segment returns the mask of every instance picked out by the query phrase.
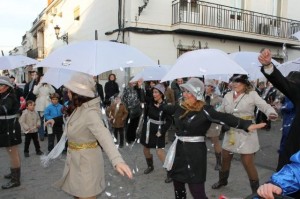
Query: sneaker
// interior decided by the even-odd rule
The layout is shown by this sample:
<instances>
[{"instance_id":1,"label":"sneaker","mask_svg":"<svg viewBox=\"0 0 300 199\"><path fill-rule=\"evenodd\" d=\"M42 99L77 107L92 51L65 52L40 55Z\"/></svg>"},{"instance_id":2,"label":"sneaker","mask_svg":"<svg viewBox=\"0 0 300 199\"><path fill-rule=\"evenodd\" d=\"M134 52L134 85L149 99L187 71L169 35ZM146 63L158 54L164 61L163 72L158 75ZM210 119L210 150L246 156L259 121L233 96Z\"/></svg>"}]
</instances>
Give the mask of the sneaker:
<instances>
[{"instance_id":1,"label":"sneaker","mask_svg":"<svg viewBox=\"0 0 300 199\"><path fill-rule=\"evenodd\" d=\"M35 153L37 154L35 155L41 155L45 154L41 151L39 151Z\"/></svg>"},{"instance_id":2,"label":"sneaker","mask_svg":"<svg viewBox=\"0 0 300 199\"><path fill-rule=\"evenodd\" d=\"M24 155L25 157L29 157L29 153L26 153L25 151Z\"/></svg>"}]
</instances>

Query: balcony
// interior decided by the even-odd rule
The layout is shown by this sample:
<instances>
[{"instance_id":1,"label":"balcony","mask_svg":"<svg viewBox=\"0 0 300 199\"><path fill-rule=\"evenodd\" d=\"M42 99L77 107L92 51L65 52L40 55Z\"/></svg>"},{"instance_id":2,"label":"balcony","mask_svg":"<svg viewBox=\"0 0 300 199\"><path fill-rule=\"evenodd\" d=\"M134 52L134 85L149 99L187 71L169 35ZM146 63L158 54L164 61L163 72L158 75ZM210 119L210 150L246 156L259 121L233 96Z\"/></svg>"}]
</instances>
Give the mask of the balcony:
<instances>
[{"instance_id":1,"label":"balcony","mask_svg":"<svg viewBox=\"0 0 300 199\"><path fill-rule=\"evenodd\" d=\"M32 49L28 51L27 52L27 56L34 59L39 59L37 60L42 59L44 59L44 48L40 48L42 47L38 48Z\"/></svg>"},{"instance_id":2,"label":"balcony","mask_svg":"<svg viewBox=\"0 0 300 199\"><path fill-rule=\"evenodd\" d=\"M189 2L185 0L174 0L172 6L172 27L174 31L185 32L201 32L205 34L216 35L221 35L229 37L236 37L267 41L275 43L285 43L293 45L300 44L290 36L300 30L300 21L293 20L246 10L239 9L232 7L196 0Z\"/></svg>"}]
</instances>

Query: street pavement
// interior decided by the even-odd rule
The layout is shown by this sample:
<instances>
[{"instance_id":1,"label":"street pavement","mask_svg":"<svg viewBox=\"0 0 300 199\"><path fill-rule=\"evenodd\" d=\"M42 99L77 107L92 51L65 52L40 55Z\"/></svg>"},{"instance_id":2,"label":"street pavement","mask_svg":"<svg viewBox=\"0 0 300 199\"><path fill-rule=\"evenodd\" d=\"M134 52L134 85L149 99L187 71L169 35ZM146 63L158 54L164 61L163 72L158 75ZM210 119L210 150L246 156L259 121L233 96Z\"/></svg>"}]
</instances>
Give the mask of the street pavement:
<instances>
[{"instance_id":1,"label":"street pavement","mask_svg":"<svg viewBox=\"0 0 300 199\"><path fill-rule=\"evenodd\" d=\"M147 175L143 174L144 169L146 169L146 162L143 155L142 145L136 143L133 147L127 146L119 150L125 160L134 172L134 176L133 181L119 175L115 172L106 156L104 154L107 189L97 197L103 199L109 198L148 199L152 198L159 199L170 199L174 198L173 183L166 184L164 181L166 173L153 149L152 152L154 155L154 171ZM35 153L33 142L30 146L30 157L25 158L23 154L23 142L20 146L20 151L22 162L21 186L7 190L0 189L0 198L3 199L69 199L74 198L51 185L61 177L63 171L66 155L63 155L52 163L48 168L43 168L40 164L40 159ZM214 170L215 160L214 152L210 142L211 141L207 141L208 153L208 168L206 186L206 192L209 199L218 199L221 194L231 199L240 199L250 195L251 191L247 175L243 168L238 155L235 155L232 163L228 185L218 190L211 189L211 185L218 181L218 172ZM260 183L267 181L276 168L277 158L277 152L281 136L281 120L272 123L271 131L259 130L259 136L261 148L256 155L256 164L260 179ZM9 164L7 154L3 147L0 151L0 160L1 164L0 171L0 175L3 176L9 172ZM40 142L42 151L47 152L47 138L44 142ZM0 176L0 185L9 181ZM187 198L192 198L188 190ZM170 148L170 143L167 143L166 149ZM170 137L172 137L172 132L170 132Z\"/></svg>"}]
</instances>

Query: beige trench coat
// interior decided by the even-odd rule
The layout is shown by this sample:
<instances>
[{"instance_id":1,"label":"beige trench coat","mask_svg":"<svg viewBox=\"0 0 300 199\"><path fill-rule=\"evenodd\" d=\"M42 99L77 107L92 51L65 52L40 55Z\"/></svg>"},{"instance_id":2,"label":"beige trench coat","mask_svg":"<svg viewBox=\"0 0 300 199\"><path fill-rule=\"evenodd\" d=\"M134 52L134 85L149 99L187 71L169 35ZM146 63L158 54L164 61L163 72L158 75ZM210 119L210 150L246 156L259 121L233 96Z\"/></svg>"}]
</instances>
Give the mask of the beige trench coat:
<instances>
[{"instance_id":1,"label":"beige trench coat","mask_svg":"<svg viewBox=\"0 0 300 199\"><path fill-rule=\"evenodd\" d=\"M95 148L76 150L68 149L66 162L62 178L58 181L55 185L73 196L80 197L87 197L96 196L104 190L105 186L105 178L103 157L101 148L99 146ZM98 141L107 155L114 168L119 163L124 161L114 144L111 134L104 125L101 119L100 104L99 105L100 99L99 97L85 103L76 109L74 111L66 123L66 131L69 142L73 142L81 144Z\"/></svg>"},{"instance_id":2,"label":"beige trench coat","mask_svg":"<svg viewBox=\"0 0 300 199\"><path fill-rule=\"evenodd\" d=\"M254 124L254 110L256 106L264 113L268 116L272 113L277 115L275 109L268 104L258 95L256 91L251 91L247 94L240 95L237 99L233 100L234 90L225 95L219 111L228 113L232 114L237 117L244 118L252 119ZM248 133L240 129L231 128L231 130L227 131L225 134L222 147L226 150L234 153L243 154L250 154L254 153L258 151L260 147L258 138L257 131L250 132Z\"/></svg>"}]
</instances>

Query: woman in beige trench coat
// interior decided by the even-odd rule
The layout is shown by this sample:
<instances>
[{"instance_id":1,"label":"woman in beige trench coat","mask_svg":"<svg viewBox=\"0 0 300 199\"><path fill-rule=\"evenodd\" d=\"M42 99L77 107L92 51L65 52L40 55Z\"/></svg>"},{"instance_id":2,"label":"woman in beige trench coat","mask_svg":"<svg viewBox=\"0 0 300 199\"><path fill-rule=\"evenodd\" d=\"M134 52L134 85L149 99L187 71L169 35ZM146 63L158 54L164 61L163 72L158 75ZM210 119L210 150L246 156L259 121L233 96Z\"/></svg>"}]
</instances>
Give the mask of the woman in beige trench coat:
<instances>
[{"instance_id":1,"label":"woman in beige trench coat","mask_svg":"<svg viewBox=\"0 0 300 199\"><path fill-rule=\"evenodd\" d=\"M63 176L55 185L76 198L77 199L93 199L105 189L105 180L104 165L101 146L107 155L114 168L122 175L126 175L130 178L132 178L132 174L130 169L124 161L114 144L112 137L108 130L104 125L101 119L100 105L100 101L99 97L95 98L94 90L95 88L95 82L91 76L81 73L76 73L64 86L69 89L68 94L75 108L66 123L65 131L68 139L68 151ZM50 125L55 121L51 120Z\"/></svg>"},{"instance_id":2,"label":"woman in beige trench coat","mask_svg":"<svg viewBox=\"0 0 300 199\"><path fill-rule=\"evenodd\" d=\"M254 163L254 158L255 154L259 149L259 143L258 136L256 130L250 133L246 133L242 130L233 128L230 128L225 134L222 147L222 167L220 172L219 170L219 181L212 186L213 189L218 189L223 186L227 186L232 157L234 153L240 154L242 163L248 175L249 180L251 189L253 193L258 189L259 185L259 180L257 170ZM274 108L265 101L253 90L252 86L248 80L247 75L242 75L236 74L231 78L233 91L230 92L225 95L220 108L219 107L219 111L232 114L237 117L247 120L252 120L254 123L254 111L256 105L268 118L273 120L277 118L278 116Z\"/></svg>"}]
</instances>

